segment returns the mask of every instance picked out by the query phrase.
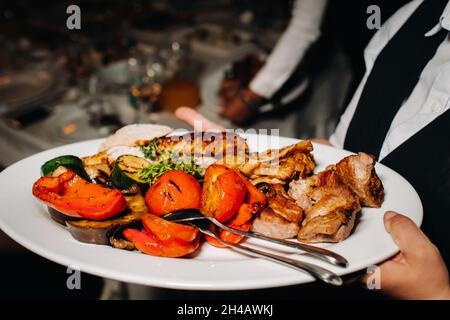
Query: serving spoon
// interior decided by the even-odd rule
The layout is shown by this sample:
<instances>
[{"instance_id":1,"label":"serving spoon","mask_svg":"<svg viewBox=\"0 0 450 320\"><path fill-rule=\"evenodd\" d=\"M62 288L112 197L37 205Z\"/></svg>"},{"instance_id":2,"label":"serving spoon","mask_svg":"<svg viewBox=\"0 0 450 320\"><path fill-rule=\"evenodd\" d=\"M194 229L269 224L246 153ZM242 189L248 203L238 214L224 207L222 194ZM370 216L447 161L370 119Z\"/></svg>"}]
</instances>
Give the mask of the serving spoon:
<instances>
[{"instance_id":1,"label":"serving spoon","mask_svg":"<svg viewBox=\"0 0 450 320\"><path fill-rule=\"evenodd\" d=\"M273 238L257 233L247 232L235 229L225 225L214 218L205 216L197 209L187 209L170 212L160 217L173 222L180 222L193 223L197 221L210 221L218 227L233 233L248 237L255 238L303 251L321 260L343 268L348 267L348 261L340 255L332 251L322 248L300 243L296 243L285 240Z\"/></svg>"},{"instance_id":2,"label":"serving spoon","mask_svg":"<svg viewBox=\"0 0 450 320\"><path fill-rule=\"evenodd\" d=\"M184 223L196 228L202 233L213 238L222 244L238 252L260 258L280 264L309 274L315 278L329 284L336 286L341 286L343 283L341 277L331 271L316 265L309 263L296 260L262 251L237 244L231 244L224 241L213 232L210 230L211 222L207 219L195 219L188 221L184 221Z\"/></svg>"}]
</instances>

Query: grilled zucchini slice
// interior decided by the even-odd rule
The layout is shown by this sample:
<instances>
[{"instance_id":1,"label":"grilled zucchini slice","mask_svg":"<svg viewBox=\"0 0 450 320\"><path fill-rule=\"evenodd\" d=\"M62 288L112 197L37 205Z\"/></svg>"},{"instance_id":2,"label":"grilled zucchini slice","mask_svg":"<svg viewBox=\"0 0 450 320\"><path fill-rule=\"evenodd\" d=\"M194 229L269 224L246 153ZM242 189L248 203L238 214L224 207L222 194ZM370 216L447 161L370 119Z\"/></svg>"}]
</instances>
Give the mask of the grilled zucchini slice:
<instances>
[{"instance_id":1,"label":"grilled zucchini slice","mask_svg":"<svg viewBox=\"0 0 450 320\"><path fill-rule=\"evenodd\" d=\"M131 155L122 155L116 160L111 176L114 186L122 190L128 189L137 184L142 190L148 187L148 183L145 181L139 178L139 172L150 164L146 159Z\"/></svg>"},{"instance_id":2,"label":"grilled zucchini slice","mask_svg":"<svg viewBox=\"0 0 450 320\"><path fill-rule=\"evenodd\" d=\"M71 155L63 155L65 156L60 156L50 160L44 163L41 167L41 172L43 176L49 176L59 167L64 167L70 169L83 179L90 181L89 177L86 172L84 168L83 163L81 159L75 156Z\"/></svg>"}]
</instances>

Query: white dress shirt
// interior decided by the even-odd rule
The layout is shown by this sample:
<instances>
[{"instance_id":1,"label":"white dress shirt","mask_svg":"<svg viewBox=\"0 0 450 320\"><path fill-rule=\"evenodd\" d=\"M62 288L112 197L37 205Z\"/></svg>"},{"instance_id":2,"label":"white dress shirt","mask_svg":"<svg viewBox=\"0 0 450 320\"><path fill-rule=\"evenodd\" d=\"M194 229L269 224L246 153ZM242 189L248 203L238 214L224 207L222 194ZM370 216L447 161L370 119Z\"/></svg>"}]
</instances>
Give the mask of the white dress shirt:
<instances>
[{"instance_id":1,"label":"white dress shirt","mask_svg":"<svg viewBox=\"0 0 450 320\"><path fill-rule=\"evenodd\" d=\"M280 38L264 65L251 82L250 89L259 95L269 99L276 93L291 75L304 56L306 52L315 41L319 38L321 23L325 10L327 0L297 0L294 5L292 13L292 18L288 27Z\"/></svg>"},{"instance_id":2,"label":"white dress shirt","mask_svg":"<svg viewBox=\"0 0 450 320\"><path fill-rule=\"evenodd\" d=\"M434 56L427 64L422 72L418 82L409 97L404 102L394 118L381 149L379 159L380 160L432 121L449 109L450 105L450 39L448 35L438 48ZM363 89L377 57L384 47L424 0L414 0L401 8L390 18L374 36L366 47L364 54L366 69L366 73L347 108L341 118L335 131L330 138L331 143L338 147L343 147L347 130L354 114ZM450 30L450 0L435 27L425 34L424 37L433 35L442 29Z\"/></svg>"}]
</instances>

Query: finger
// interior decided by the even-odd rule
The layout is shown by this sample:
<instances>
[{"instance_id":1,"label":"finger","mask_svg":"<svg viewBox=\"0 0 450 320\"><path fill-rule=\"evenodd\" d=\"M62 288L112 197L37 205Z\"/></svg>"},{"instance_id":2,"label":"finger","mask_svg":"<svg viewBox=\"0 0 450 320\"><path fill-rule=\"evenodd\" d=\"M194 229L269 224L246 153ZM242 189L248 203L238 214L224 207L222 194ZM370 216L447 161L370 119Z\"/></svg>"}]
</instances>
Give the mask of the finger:
<instances>
[{"instance_id":1,"label":"finger","mask_svg":"<svg viewBox=\"0 0 450 320\"><path fill-rule=\"evenodd\" d=\"M407 266L405 269L405 265L398 262L391 260L383 262L380 266L379 272L381 283L381 289L387 293L393 290L398 285L401 280L405 278L405 272L409 272L409 268Z\"/></svg>"},{"instance_id":2,"label":"finger","mask_svg":"<svg viewBox=\"0 0 450 320\"><path fill-rule=\"evenodd\" d=\"M400 252L395 255L395 256L388 259L381 263L378 267L380 272L384 271L385 274L389 274L389 271L393 272L398 269L400 265L405 265L405 259L404 255ZM371 277L372 273L366 273L359 279L363 282L367 282L367 280Z\"/></svg>"},{"instance_id":3,"label":"finger","mask_svg":"<svg viewBox=\"0 0 450 320\"><path fill-rule=\"evenodd\" d=\"M385 228L391 235L394 241L399 247L400 250L407 260L414 259L419 259L427 252L429 247L432 245L430 241L414 222L410 219L400 214L391 211L385 212L384 220Z\"/></svg>"},{"instance_id":4,"label":"finger","mask_svg":"<svg viewBox=\"0 0 450 320\"><path fill-rule=\"evenodd\" d=\"M404 257L400 252L396 256L381 263L380 265L363 275L360 279L361 282L366 284L374 280L374 277L379 277L379 281L381 281L381 288L384 290L388 290L392 284L398 283L399 279L404 278L405 274L405 263L402 261Z\"/></svg>"},{"instance_id":5,"label":"finger","mask_svg":"<svg viewBox=\"0 0 450 320\"><path fill-rule=\"evenodd\" d=\"M225 130L225 128L209 120L203 116L195 110L187 107L180 107L174 112L177 118L191 126L196 130L203 131L220 131Z\"/></svg>"},{"instance_id":6,"label":"finger","mask_svg":"<svg viewBox=\"0 0 450 320\"><path fill-rule=\"evenodd\" d=\"M226 108L223 106L218 106L218 114L222 116L225 114Z\"/></svg>"}]
</instances>

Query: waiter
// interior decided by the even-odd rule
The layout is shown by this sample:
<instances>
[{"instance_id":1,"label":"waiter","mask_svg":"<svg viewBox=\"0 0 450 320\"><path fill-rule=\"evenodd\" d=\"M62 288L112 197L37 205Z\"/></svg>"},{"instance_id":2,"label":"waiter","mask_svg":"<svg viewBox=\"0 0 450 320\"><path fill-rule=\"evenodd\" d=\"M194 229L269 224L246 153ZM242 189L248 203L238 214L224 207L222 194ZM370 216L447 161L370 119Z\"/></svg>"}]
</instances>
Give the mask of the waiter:
<instances>
[{"instance_id":1,"label":"waiter","mask_svg":"<svg viewBox=\"0 0 450 320\"><path fill-rule=\"evenodd\" d=\"M404 6L384 24L371 40L364 53L366 72L349 105L341 118L336 130L330 138L331 145L355 151L363 151L375 155L380 162L390 167L405 177L416 189L424 205L424 220L422 228L427 237L407 217L388 211L385 216L385 225L400 249L400 253L395 257L381 264L381 289L398 298L425 299L450 299L449 275L444 260L449 266L450 258L450 145L450 0L414 0ZM189 123L202 118L193 111L182 108L176 112L181 119ZM211 122L205 121L206 129L215 127Z\"/></svg>"},{"instance_id":2,"label":"waiter","mask_svg":"<svg viewBox=\"0 0 450 320\"><path fill-rule=\"evenodd\" d=\"M376 5L382 9L380 19L382 23L409 0L359 0L347 1L345 5L339 1L317 0L297 0L293 2L290 23L271 52L263 66L254 77L247 87L243 87L238 90L240 85L239 81L224 79L221 84L221 92L228 92L227 99L223 99L219 114L237 124L244 123L255 116L259 107L269 102L284 108L288 107L280 102L286 94L292 95L292 87L297 88L307 84L308 80L305 75L324 63L336 50L336 42L349 60L352 73L352 78L348 92L353 92L360 81L365 71L362 53L368 42L377 30L363 27L366 23L366 10L371 5ZM321 38L321 44L313 50L314 45ZM346 91L343 96L348 96Z\"/></svg>"},{"instance_id":3,"label":"waiter","mask_svg":"<svg viewBox=\"0 0 450 320\"><path fill-rule=\"evenodd\" d=\"M363 151L375 155L380 162L394 169L408 179L418 191L426 210L423 228L434 242L438 244L446 261L450 262L450 241L447 229L450 225L450 125L450 42L449 38L450 22L450 7L447 0L416 0L401 8L395 16L386 23L370 42L365 51L366 73L351 102L342 116L334 134L330 138L331 144L353 151Z\"/></svg>"}]
</instances>

